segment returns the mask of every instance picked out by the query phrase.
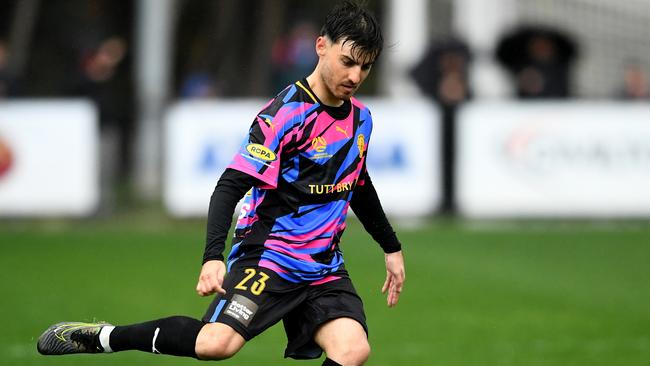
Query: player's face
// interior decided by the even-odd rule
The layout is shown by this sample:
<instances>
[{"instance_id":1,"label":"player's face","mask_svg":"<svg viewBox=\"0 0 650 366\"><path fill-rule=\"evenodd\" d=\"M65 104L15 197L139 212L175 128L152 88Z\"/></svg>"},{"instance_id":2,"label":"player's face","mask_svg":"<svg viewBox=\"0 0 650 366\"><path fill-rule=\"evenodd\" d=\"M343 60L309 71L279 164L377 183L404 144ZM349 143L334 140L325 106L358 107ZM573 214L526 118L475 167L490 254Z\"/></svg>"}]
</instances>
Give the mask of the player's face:
<instances>
[{"instance_id":1,"label":"player's face","mask_svg":"<svg viewBox=\"0 0 650 366\"><path fill-rule=\"evenodd\" d=\"M369 56L352 49L353 43L349 41L345 43L342 39L333 44L327 37L320 37L317 41L317 51L321 59L321 77L329 97L333 99L346 100L352 96L367 77L374 61Z\"/></svg>"}]
</instances>

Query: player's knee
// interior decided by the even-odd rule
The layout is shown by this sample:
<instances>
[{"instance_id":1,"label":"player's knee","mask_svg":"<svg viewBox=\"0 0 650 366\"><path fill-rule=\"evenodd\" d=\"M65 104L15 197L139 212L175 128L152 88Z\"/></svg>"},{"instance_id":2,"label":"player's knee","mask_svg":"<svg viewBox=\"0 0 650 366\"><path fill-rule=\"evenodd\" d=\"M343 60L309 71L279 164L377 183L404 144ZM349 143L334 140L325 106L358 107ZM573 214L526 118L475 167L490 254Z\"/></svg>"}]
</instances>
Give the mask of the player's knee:
<instances>
[{"instance_id":1,"label":"player's knee","mask_svg":"<svg viewBox=\"0 0 650 366\"><path fill-rule=\"evenodd\" d=\"M352 342L341 345L335 353L328 356L343 365L363 365L368 359L371 351L369 343L365 339L357 342Z\"/></svg>"},{"instance_id":2,"label":"player's knee","mask_svg":"<svg viewBox=\"0 0 650 366\"><path fill-rule=\"evenodd\" d=\"M350 355L353 360L355 365L363 365L368 359L370 355L371 349L369 344L365 339L364 342L359 342L361 343L353 347Z\"/></svg>"},{"instance_id":3,"label":"player's knee","mask_svg":"<svg viewBox=\"0 0 650 366\"><path fill-rule=\"evenodd\" d=\"M234 356L241 348L245 342L243 338L231 328L217 325L218 324L207 324L200 332L196 342L195 350L199 359L206 360L223 360Z\"/></svg>"},{"instance_id":4,"label":"player's knee","mask_svg":"<svg viewBox=\"0 0 650 366\"><path fill-rule=\"evenodd\" d=\"M201 345L197 344L197 355L200 359L205 360L222 360L227 359L233 356L237 353L238 349L230 346L224 342L215 342L209 344Z\"/></svg>"}]
</instances>

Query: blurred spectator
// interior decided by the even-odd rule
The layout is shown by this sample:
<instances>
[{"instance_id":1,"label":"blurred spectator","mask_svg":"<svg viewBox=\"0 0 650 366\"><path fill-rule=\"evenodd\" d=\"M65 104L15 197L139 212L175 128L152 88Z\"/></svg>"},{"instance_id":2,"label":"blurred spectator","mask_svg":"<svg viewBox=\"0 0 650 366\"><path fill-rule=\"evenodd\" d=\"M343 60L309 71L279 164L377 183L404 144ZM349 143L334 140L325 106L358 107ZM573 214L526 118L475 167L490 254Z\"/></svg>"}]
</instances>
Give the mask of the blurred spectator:
<instances>
[{"instance_id":1,"label":"blurred spectator","mask_svg":"<svg viewBox=\"0 0 650 366\"><path fill-rule=\"evenodd\" d=\"M411 75L424 94L432 98L444 107L453 107L470 98L471 92L468 81L468 68L471 56L468 46L461 40L455 38L433 41L423 59L412 70Z\"/></svg>"},{"instance_id":2,"label":"blurred spectator","mask_svg":"<svg viewBox=\"0 0 650 366\"><path fill-rule=\"evenodd\" d=\"M577 46L570 36L558 30L541 27L523 26L506 35L498 44L496 54L497 58L512 75L515 81L518 98L565 98L570 96L570 74L572 63L576 56Z\"/></svg>"},{"instance_id":3,"label":"blurred spectator","mask_svg":"<svg viewBox=\"0 0 650 366\"><path fill-rule=\"evenodd\" d=\"M131 109L132 98L128 91L131 89L125 74L121 68L127 52L127 45L125 40L118 36L111 36L99 42L97 46L82 53L76 78L72 80L71 93L74 96L90 98L96 105L99 111L100 123L103 131L115 131L120 140L125 139L132 116Z\"/></svg>"},{"instance_id":4,"label":"blurred spectator","mask_svg":"<svg viewBox=\"0 0 650 366\"><path fill-rule=\"evenodd\" d=\"M623 87L619 94L622 99L629 100L650 100L650 87L648 83L648 76L646 70L640 62L632 61L625 64L623 79Z\"/></svg>"},{"instance_id":5,"label":"blurred spectator","mask_svg":"<svg viewBox=\"0 0 650 366\"><path fill-rule=\"evenodd\" d=\"M280 38L274 43L272 51L272 62L273 84L274 90L280 90L289 84L301 79L308 75L313 69L317 62L317 56L314 50L314 43L318 35L316 27L312 22L305 21L295 24L287 36Z\"/></svg>"},{"instance_id":6,"label":"blurred spectator","mask_svg":"<svg viewBox=\"0 0 650 366\"><path fill-rule=\"evenodd\" d=\"M132 131L132 94L127 73L122 69L127 52L127 43L122 37L114 35L101 40L95 47L82 52L76 77L71 80L70 96L90 98L98 108L101 133L101 172L103 202L101 207L105 211L110 210L115 203L114 190L117 182L123 181L127 178L129 169Z\"/></svg>"},{"instance_id":7,"label":"blurred spectator","mask_svg":"<svg viewBox=\"0 0 650 366\"><path fill-rule=\"evenodd\" d=\"M459 39L453 37L448 39L434 41L420 62L412 69L410 74L423 93L435 101L439 105L442 115L441 145L443 162L441 175L443 196L440 210L446 213L452 213L455 209L454 176L455 152L455 120L457 106L471 98L472 94L468 79L468 71L471 60L471 53L466 43Z\"/></svg>"}]
</instances>

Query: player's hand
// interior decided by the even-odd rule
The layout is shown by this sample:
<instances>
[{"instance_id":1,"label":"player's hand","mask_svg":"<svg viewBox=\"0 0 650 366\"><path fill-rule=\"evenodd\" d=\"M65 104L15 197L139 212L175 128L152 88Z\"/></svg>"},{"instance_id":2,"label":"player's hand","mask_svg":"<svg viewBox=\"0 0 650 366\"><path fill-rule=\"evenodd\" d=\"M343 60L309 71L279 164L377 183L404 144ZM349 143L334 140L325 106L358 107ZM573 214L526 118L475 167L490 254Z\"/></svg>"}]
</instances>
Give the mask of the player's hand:
<instances>
[{"instance_id":1,"label":"player's hand","mask_svg":"<svg viewBox=\"0 0 650 366\"><path fill-rule=\"evenodd\" d=\"M387 305L391 307L395 306L399 299L400 294L402 290L405 279L405 270L402 250L394 253L385 254L386 269L387 273L386 279L382 289L382 293L387 293Z\"/></svg>"},{"instance_id":2,"label":"player's hand","mask_svg":"<svg viewBox=\"0 0 650 366\"><path fill-rule=\"evenodd\" d=\"M211 295L217 292L224 295L226 292L222 287L223 282L226 271L226 267L223 261L215 260L210 260L203 264L196 288L197 293L201 296L206 296Z\"/></svg>"}]
</instances>

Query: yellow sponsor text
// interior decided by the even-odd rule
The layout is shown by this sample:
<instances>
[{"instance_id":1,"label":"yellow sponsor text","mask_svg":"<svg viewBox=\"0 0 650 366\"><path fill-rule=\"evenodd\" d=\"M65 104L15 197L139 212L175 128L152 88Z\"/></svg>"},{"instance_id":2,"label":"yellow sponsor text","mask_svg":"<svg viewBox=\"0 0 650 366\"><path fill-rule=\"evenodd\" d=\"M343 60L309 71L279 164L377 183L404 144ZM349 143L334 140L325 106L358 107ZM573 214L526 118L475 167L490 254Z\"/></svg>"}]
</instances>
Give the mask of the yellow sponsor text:
<instances>
[{"instance_id":1,"label":"yellow sponsor text","mask_svg":"<svg viewBox=\"0 0 650 366\"><path fill-rule=\"evenodd\" d=\"M342 182L337 184L310 184L308 185L311 194L324 194L339 193L349 191L354 189L354 182Z\"/></svg>"}]
</instances>

